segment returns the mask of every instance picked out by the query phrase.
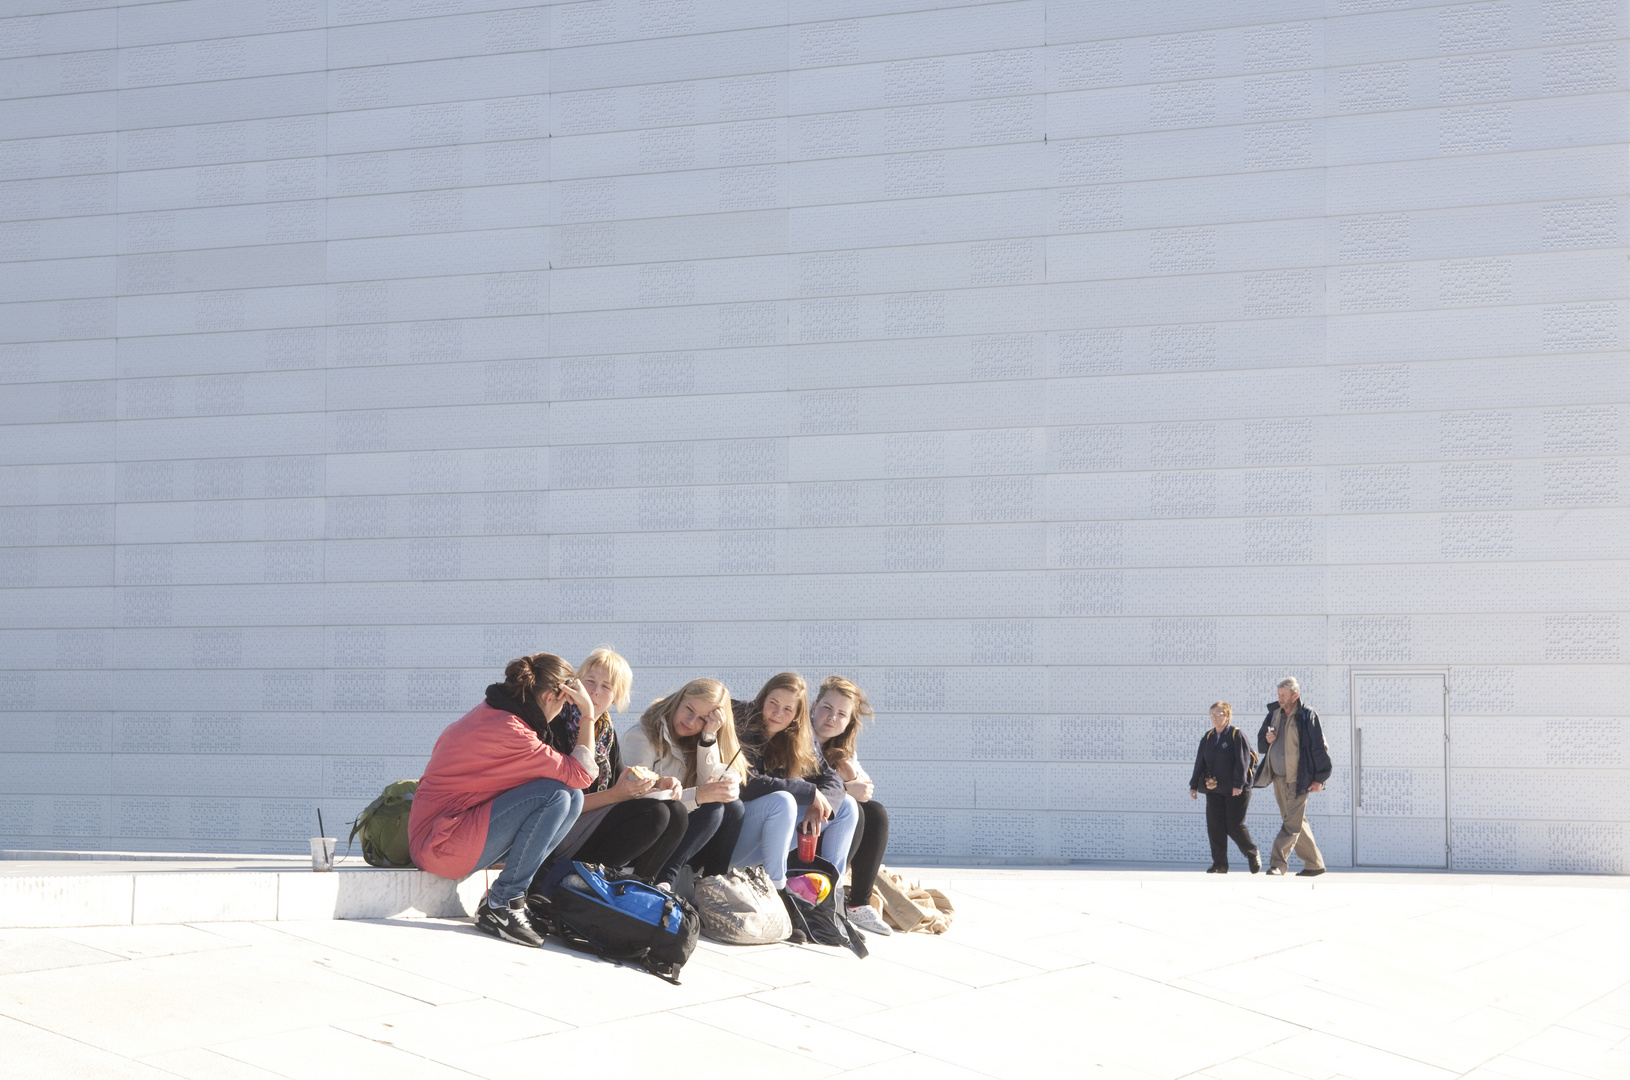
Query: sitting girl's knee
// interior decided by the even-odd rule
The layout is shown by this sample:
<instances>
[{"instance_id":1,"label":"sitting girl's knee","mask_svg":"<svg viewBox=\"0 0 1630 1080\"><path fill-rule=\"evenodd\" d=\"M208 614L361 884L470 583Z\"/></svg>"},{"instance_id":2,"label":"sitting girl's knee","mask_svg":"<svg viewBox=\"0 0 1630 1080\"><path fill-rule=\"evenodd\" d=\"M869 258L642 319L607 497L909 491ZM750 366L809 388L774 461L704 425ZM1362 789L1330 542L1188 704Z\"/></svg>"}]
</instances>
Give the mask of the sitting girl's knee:
<instances>
[{"instance_id":1,"label":"sitting girl's knee","mask_svg":"<svg viewBox=\"0 0 1630 1080\"><path fill-rule=\"evenodd\" d=\"M782 791L775 791L761 797L771 801L768 808L771 816L782 816L791 817L798 814L798 805L794 796L788 792Z\"/></svg>"}]
</instances>

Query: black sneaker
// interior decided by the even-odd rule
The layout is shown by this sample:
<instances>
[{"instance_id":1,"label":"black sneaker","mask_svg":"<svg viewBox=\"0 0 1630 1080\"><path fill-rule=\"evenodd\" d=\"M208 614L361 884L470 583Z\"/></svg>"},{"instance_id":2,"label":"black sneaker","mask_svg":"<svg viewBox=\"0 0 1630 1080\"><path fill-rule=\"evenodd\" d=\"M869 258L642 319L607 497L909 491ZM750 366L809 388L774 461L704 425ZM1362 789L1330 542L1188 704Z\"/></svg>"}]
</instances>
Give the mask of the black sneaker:
<instances>
[{"instance_id":1,"label":"black sneaker","mask_svg":"<svg viewBox=\"0 0 1630 1080\"><path fill-rule=\"evenodd\" d=\"M1322 867L1318 868L1305 868L1297 873L1296 876L1311 877L1315 877L1325 873L1325 869Z\"/></svg>"},{"instance_id":2,"label":"black sneaker","mask_svg":"<svg viewBox=\"0 0 1630 1080\"><path fill-rule=\"evenodd\" d=\"M476 921L476 929L500 939L531 947L542 947L544 939L533 926L527 907L526 898L522 896L512 899L505 908L495 908L483 900Z\"/></svg>"},{"instance_id":3,"label":"black sneaker","mask_svg":"<svg viewBox=\"0 0 1630 1080\"><path fill-rule=\"evenodd\" d=\"M1249 868L1251 873L1255 874L1260 872L1262 868L1259 854L1252 854L1248 859Z\"/></svg>"}]
</instances>

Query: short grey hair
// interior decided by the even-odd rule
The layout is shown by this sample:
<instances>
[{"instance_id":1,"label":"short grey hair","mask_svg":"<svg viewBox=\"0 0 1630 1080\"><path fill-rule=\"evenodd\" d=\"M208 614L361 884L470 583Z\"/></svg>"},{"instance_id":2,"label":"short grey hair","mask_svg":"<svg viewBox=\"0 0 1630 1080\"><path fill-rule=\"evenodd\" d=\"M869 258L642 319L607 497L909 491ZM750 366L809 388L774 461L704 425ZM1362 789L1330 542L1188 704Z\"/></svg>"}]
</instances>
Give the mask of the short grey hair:
<instances>
[{"instance_id":1,"label":"short grey hair","mask_svg":"<svg viewBox=\"0 0 1630 1080\"><path fill-rule=\"evenodd\" d=\"M1298 697L1300 694L1300 687L1296 678L1292 676L1286 676L1276 684L1276 688L1290 688Z\"/></svg>"}]
</instances>

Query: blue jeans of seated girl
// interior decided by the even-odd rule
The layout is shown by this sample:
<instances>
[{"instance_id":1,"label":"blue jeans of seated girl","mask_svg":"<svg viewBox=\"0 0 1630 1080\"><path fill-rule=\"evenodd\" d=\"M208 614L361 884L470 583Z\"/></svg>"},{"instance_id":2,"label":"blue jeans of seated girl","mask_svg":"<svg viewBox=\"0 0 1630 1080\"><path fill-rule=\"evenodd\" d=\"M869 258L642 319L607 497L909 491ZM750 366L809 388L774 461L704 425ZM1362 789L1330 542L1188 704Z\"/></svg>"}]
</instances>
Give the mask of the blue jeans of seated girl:
<instances>
[{"instance_id":1,"label":"blue jeans of seated girl","mask_svg":"<svg viewBox=\"0 0 1630 1080\"><path fill-rule=\"evenodd\" d=\"M769 793L746 803L740 835L730 859L730 866L762 864L775 889L785 888L788 855L795 845L795 829L806 811L788 792L777 791ZM859 817L858 803L846 794L822 832L820 852L841 874L847 863L849 848Z\"/></svg>"},{"instance_id":2,"label":"blue jeans of seated girl","mask_svg":"<svg viewBox=\"0 0 1630 1080\"><path fill-rule=\"evenodd\" d=\"M840 877L845 872L854 835L860 820L860 806L854 798L846 794L841 804L836 807L833 818L827 822L821 834L819 850L821 857L832 863Z\"/></svg>"},{"instance_id":3,"label":"blue jeans of seated girl","mask_svg":"<svg viewBox=\"0 0 1630 1080\"><path fill-rule=\"evenodd\" d=\"M477 863L477 870L490 866L502 857L506 865L489 887L488 901L499 907L523 894L547 855L564 837L579 816L583 799L582 792L553 779L538 778L502 793L493 800L486 841Z\"/></svg>"},{"instance_id":4,"label":"blue jeans of seated girl","mask_svg":"<svg viewBox=\"0 0 1630 1080\"><path fill-rule=\"evenodd\" d=\"M802 811L791 794L784 791L773 791L746 802L739 836L730 858L731 867L762 864L773 886L778 890L786 887L787 855L793 843L795 826L802 816Z\"/></svg>"}]
</instances>

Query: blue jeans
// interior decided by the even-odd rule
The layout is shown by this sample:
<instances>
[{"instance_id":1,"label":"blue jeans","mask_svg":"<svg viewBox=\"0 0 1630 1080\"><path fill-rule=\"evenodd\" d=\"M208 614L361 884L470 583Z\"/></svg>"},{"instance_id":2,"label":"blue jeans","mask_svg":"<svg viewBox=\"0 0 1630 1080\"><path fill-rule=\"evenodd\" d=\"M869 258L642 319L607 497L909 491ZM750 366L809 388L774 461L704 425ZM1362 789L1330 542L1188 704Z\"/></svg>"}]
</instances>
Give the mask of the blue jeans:
<instances>
[{"instance_id":1,"label":"blue jeans","mask_svg":"<svg viewBox=\"0 0 1630 1080\"><path fill-rule=\"evenodd\" d=\"M769 793L746 803L740 835L730 861L731 866L762 864L773 885L778 889L786 887L788 853L794 848L795 830L806 811L788 792L779 791ZM858 803L846 794L821 834L820 853L841 875L847 865L850 845L859 820Z\"/></svg>"},{"instance_id":2,"label":"blue jeans","mask_svg":"<svg viewBox=\"0 0 1630 1080\"><path fill-rule=\"evenodd\" d=\"M730 858L731 867L762 864L773 886L777 889L785 888L787 872L787 855L793 843L795 826L802 816L802 811L791 794L784 791L773 791L745 803L740 834Z\"/></svg>"},{"instance_id":3,"label":"blue jeans","mask_svg":"<svg viewBox=\"0 0 1630 1080\"><path fill-rule=\"evenodd\" d=\"M546 856L560 842L579 816L583 799L582 792L553 779L538 778L504 792L493 799L486 841L477 863L477 870L485 868L503 858L505 867L489 887L488 902L501 906L523 895Z\"/></svg>"},{"instance_id":4,"label":"blue jeans","mask_svg":"<svg viewBox=\"0 0 1630 1080\"><path fill-rule=\"evenodd\" d=\"M821 834L819 850L821 857L832 863L840 878L846 869L854 835L860 820L859 804L853 797L845 794L842 803L836 807L833 818L827 822Z\"/></svg>"}]
</instances>

